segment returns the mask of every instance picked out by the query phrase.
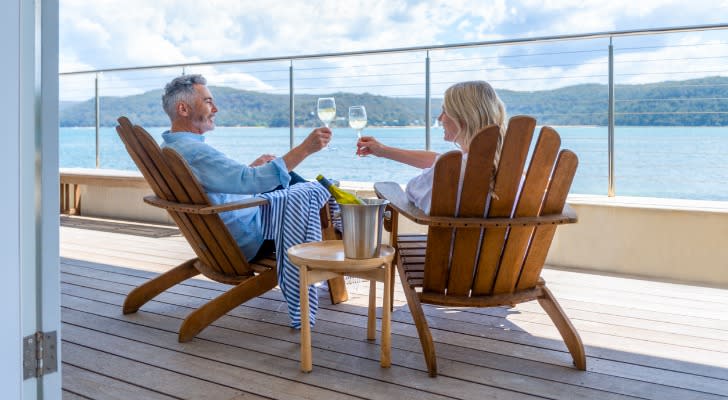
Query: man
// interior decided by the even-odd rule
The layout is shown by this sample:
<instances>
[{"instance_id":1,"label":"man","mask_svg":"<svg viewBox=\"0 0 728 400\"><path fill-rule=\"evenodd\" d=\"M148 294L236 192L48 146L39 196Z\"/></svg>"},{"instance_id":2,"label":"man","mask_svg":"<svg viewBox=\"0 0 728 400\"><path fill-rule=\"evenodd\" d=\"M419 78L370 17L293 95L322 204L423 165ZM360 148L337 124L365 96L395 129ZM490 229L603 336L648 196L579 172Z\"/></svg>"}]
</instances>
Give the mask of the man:
<instances>
[{"instance_id":1,"label":"man","mask_svg":"<svg viewBox=\"0 0 728 400\"><path fill-rule=\"evenodd\" d=\"M324 127L315 129L298 145L280 158L266 153L247 166L229 158L224 154L205 143L205 133L215 128L215 115L218 111L211 93L206 85L206 79L200 75L184 75L174 79L166 85L162 99L164 109L171 121L171 129L163 133L163 147L169 147L177 151L188 163L214 205L238 200L281 187L285 188L300 179L292 170L307 157L325 147L331 139L332 131ZM271 248L267 245L260 249L264 241L259 208L253 207L219 214L248 260L261 256Z\"/></svg>"}]
</instances>

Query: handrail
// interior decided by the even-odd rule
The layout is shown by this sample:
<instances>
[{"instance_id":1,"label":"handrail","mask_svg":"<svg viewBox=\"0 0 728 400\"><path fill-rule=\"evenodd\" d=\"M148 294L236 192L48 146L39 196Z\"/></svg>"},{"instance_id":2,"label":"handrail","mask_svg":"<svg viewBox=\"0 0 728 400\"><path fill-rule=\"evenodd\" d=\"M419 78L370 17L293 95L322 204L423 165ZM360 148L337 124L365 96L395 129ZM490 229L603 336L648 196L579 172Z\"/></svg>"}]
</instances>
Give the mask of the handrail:
<instances>
[{"instance_id":1,"label":"handrail","mask_svg":"<svg viewBox=\"0 0 728 400\"><path fill-rule=\"evenodd\" d=\"M297 55L224 60L203 62L163 64L135 67L124 67L64 72L59 73L59 75L73 75L95 73L130 71L141 70L225 64L269 62L356 56L363 55L386 54L461 48L507 45L529 43L539 43L572 40L580 40L654 34L663 34L696 31L728 29L728 23L723 24L713 24L688 26L609 31L592 33L544 36L529 38L505 39L499 40L468 42L450 44L406 47L385 49Z\"/></svg>"},{"instance_id":2,"label":"handrail","mask_svg":"<svg viewBox=\"0 0 728 400\"><path fill-rule=\"evenodd\" d=\"M728 29L728 23L610 31L562 35L541 36L537 37L468 42L448 44L419 46L331 53L308 54L199 62L164 64L130 67L123 67L63 72L59 73L60 76L95 74L96 142L96 167L99 168L99 149L100 113L99 76L104 73L172 68L181 68L184 75L186 67L234 64L244 64L268 62L288 62L289 130L289 146L293 148L295 121L294 95L296 91L294 85L294 61L303 60L416 52L425 52L424 68L425 104L425 149L430 151L431 137L431 74L430 51L440 50L553 42L608 38L608 90L607 131L608 141L607 145L608 171L607 193L609 197L615 196L615 154L614 146L615 116L615 103L620 100L615 100L615 60L612 42L614 38L629 36L665 34ZM710 111L711 114L722 114L727 113L722 111ZM531 77L523 79L541 79ZM661 112L651 112L651 114L658 114ZM690 112L695 115L701 112Z\"/></svg>"}]
</instances>

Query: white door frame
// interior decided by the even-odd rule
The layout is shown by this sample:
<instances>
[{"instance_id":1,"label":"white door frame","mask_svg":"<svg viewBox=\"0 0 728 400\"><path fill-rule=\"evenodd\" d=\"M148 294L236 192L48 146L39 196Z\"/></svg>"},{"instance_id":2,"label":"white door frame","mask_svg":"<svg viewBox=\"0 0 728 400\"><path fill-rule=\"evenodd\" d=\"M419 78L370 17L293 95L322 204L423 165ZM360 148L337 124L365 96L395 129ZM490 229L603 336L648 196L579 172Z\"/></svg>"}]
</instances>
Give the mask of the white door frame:
<instances>
[{"instance_id":1,"label":"white door frame","mask_svg":"<svg viewBox=\"0 0 728 400\"><path fill-rule=\"evenodd\" d=\"M0 281L0 302L3 328L0 332L0 383L3 399L61 399L60 333L60 291L58 222L59 206L58 149L58 0L5 0L0 18L0 51L4 59L0 65L0 108L3 112L3 139L0 148L0 182L3 192L0 196L0 209L6 215L0 227L0 262L2 274ZM46 332L57 331L58 372L24 380L22 366L22 339L39 331Z\"/></svg>"}]
</instances>

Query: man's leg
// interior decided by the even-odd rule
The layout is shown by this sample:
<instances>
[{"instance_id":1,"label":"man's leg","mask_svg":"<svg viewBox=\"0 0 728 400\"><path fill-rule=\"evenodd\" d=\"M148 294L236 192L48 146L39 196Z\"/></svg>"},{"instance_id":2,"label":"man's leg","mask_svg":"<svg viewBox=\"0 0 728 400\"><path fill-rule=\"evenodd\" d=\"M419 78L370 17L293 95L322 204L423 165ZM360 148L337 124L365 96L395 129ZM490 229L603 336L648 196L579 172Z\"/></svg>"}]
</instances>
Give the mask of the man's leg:
<instances>
[{"instance_id":1,"label":"man's leg","mask_svg":"<svg viewBox=\"0 0 728 400\"><path fill-rule=\"evenodd\" d=\"M275 243L272 239L267 239L263 241L263 242L256 255L251 259L247 261L251 262L255 262L259 260L263 259L274 254L275 252Z\"/></svg>"},{"instance_id":2,"label":"man's leg","mask_svg":"<svg viewBox=\"0 0 728 400\"><path fill-rule=\"evenodd\" d=\"M290 177L289 186L299 183L305 182L309 182L296 173L290 170L289 175ZM283 185L279 185L274 189L270 192L283 189Z\"/></svg>"},{"instance_id":3,"label":"man's leg","mask_svg":"<svg viewBox=\"0 0 728 400\"><path fill-rule=\"evenodd\" d=\"M289 185L293 185L298 183L307 182L305 179L293 171L290 171L289 174L291 178Z\"/></svg>"}]
</instances>

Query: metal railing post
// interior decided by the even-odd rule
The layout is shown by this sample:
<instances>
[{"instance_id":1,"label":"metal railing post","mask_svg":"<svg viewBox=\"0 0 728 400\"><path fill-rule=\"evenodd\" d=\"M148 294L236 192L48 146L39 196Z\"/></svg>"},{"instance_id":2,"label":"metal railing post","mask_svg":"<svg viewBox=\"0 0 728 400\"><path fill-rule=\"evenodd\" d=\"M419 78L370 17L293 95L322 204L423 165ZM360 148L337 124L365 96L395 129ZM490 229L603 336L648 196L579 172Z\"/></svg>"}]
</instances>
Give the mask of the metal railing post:
<instances>
[{"instance_id":1,"label":"metal railing post","mask_svg":"<svg viewBox=\"0 0 728 400\"><path fill-rule=\"evenodd\" d=\"M425 116L426 124L425 122L426 130L426 150L430 151L431 145L430 146L431 134L431 103L430 68L430 64L429 49L426 53L425 76L426 81L425 94Z\"/></svg>"},{"instance_id":2,"label":"metal railing post","mask_svg":"<svg viewBox=\"0 0 728 400\"><path fill-rule=\"evenodd\" d=\"M95 166L97 169L100 168L100 151L99 147L100 125L100 110L99 87L99 75L98 72L95 76Z\"/></svg>"},{"instance_id":3,"label":"metal railing post","mask_svg":"<svg viewBox=\"0 0 728 400\"><path fill-rule=\"evenodd\" d=\"M292 150L294 146L294 127L295 123L294 100L294 78L293 61L291 59L289 69L289 112L290 110L289 119L289 146Z\"/></svg>"},{"instance_id":4,"label":"metal railing post","mask_svg":"<svg viewBox=\"0 0 728 400\"><path fill-rule=\"evenodd\" d=\"M614 64L612 39L610 36L609 49L609 58L608 73L609 77L608 88L608 167L608 197L615 197L614 156L614 139L615 117L614 79Z\"/></svg>"}]
</instances>

